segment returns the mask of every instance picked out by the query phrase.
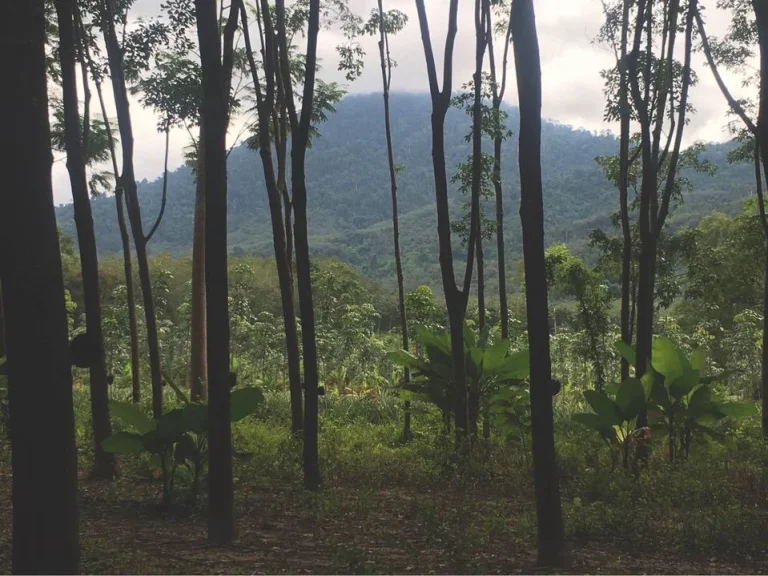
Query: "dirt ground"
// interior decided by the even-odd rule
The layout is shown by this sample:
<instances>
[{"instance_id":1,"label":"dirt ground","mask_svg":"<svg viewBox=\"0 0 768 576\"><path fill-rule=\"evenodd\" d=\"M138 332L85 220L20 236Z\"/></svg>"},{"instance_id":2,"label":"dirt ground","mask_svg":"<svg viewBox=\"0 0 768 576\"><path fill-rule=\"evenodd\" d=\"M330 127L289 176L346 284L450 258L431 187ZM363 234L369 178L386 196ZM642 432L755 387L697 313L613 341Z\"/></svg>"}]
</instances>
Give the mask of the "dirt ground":
<instances>
[{"instance_id":1,"label":"dirt ground","mask_svg":"<svg viewBox=\"0 0 768 576\"><path fill-rule=\"evenodd\" d=\"M158 504L158 487L147 482L137 483L135 478L123 478L110 482L81 479L80 512L82 567L83 573L184 574L210 573L233 574L371 573L436 574L475 573L523 573L546 572L535 568L535 551L530 540L533 527L525 521L516 527L515 502L450 491L412 493L404 489L368 491L349 487L327 489L320 494L308 494L296 486L277 491L239 486L237 503L238 539L234 545L223 547L209 545L206 540L206 523L202 505L194 509L162 509ZM570 573L762 573L768 571L768 561L742 558L733 564L711 562L706 558L684 558L668 551L632 553L607 543L569 544ZM0 469L0 572L10 573L11 539L11 471Z\"/></svg>"}]
</instances>

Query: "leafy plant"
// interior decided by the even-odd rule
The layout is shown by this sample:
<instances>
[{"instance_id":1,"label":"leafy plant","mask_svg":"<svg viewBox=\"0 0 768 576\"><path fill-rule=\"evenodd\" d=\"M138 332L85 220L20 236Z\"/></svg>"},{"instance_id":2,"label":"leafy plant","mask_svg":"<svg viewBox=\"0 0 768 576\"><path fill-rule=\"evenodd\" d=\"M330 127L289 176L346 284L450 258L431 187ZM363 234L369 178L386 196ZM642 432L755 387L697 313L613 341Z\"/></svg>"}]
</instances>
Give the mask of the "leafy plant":
<instances>
[{"instance_id":1,"label":"leafy plant","mask_svg":"<svg viewBox=\"0 0 768 576\"><path fill-rule=\"evenodd\" d=\"M165 413L158 419L149 418L139 407L129 403L110 401L111 412L128 430L121 431L104 440L102 447L109 453L138 455L147 451L159 460L163 483L163 502L167 505L171 503L177 467L182 466L192 475L192 485L191 502L196 502L200 479L207 454L208 410L205 404L190 401L179 388L171 383L182 406ZM253 413L265 399L260 389L253 387L245 387L232 391L231 396L231 421L236 422Z\"/></svg>"},{"instance_id":2,"label":"leafy plant","mask_svg":"<svg viewBox=\"0 0 768 576\"><path fill-rule=\"evenodd\" d=\"M451 357L451 338L448 332L433 330L420 326L416 328L415 340L425 357L418 357L404 350L390 352L389 357L392 362L411 370L412 382L401 384L401 388L413 394L419 399L432 403L440 409L448 431L450 427L450 419L453 405L454 383L453 363ZM487 416L493 394L499 390L502 385L522 382L528 375L529 369L529 357L527 349L510 355L510 344L508 340L502 340L490 346L486 346L476 338L469 326L465 324L464 340L466 359L466 371L470 390L475 390Z\"/></svg>"},{"instance_id":3,"label":"leafy plant","mask_svg":"<svg viewBox=\"0 0 768 576\"><path fill-rule=\"evenodd\" d=\"M649 420L654 427L658 427L668 437L668 458L671 463L680 457L687 458L694 433L703 433L717 440L720 436L710 425L716 421L729 417L739 420L757 412L754 403L728 401L712 385L727 376L727 371L711 376L704 376L706 357L702 348L693 351L689 359L668 337L656 336L653 341L651 366L643 379L649 402ZM621 354L631 363L636 364L635 352L623 344L618 347Z\"/></svg>"},{"instance_id":4,"label":"leafy plant","mask_svg":"<svg viewBox=\"0 0 768 576\"><path fill-rule=\"evenodd\" d=\"M591 390L584 391L584 397L592 409L593 413L577 413L572 416L573 420L599 433L602 438L612 446L616 447L621 456L624 468L628 467L631 450L631 446L646 435L647 429L637 429L636 424L638 416L646 407L650 387L636 378L629 377L617 386L608 386L605 391Z\"/></svg>"}]
</instances>

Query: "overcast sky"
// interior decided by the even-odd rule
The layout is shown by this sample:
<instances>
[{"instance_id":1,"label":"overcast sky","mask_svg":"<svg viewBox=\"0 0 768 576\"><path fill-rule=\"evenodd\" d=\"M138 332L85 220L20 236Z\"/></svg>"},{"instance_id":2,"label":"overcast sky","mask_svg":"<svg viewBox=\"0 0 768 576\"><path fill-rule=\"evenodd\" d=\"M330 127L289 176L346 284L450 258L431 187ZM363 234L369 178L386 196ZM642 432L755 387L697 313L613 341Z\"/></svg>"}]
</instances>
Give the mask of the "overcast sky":
<instances>
[{"instance_id":1,"label":"overcast sky","mask_svg":"<svg viewBox=\"0 0 768 576\"><path fill-rule=\"evenodd\" d=\"M593 131L612 130L616 128L603 122L603 104L601 70L611 66L614 58L610 50L593 42L603 18L600 0L535 0L543 75L543 113L546 118ZM393 74L392 91L423 92L429 90L414 0L385 0L385 9L396 8L410 16L407 28L391 41L391 52L398 65ZM701 55L695 54L693 63L700 81L691 91L691 101L697 111L686 131L685 142L728 140L725 115L726 105ZM164 139L156 130L156 118L134 100L131 109L136 146L135 165L137 178L154 179L161 174ZM459 26L454 55L454 90L471 77L474 65L474 29L471 0L460 0ZM376 39L365 38L362 43L367 53L363 75L346 89L350 93L368 93L381 91L381 81ZM449 0L426 0L431 33L439 70L441 70ZM319 55L324 66L319 75L323 80L344 82L343 76L336 71L336 47L341 37L335 31L322 30L319 41ZM54 167L54 196L57 203L70 202L71 196L64 162L57 158ZM715 0L705 0L708 35L723 35L728 23L725 13L715 10ZM171 137L170 167L176 169L183 161L183 148L190 140L186 131L178 130ZM132 18L146 17L158 14L160 0L137 0L131 13ZM351 8L366 19L376 4L376 0L348 0ZM510 53L510 82L505 100L513 106L518 102ZM726 81L737 96L741 93L740 78L724 72ZM496 47L497 59L500 65L500 48Z\"/></svg>"}]
</instances>

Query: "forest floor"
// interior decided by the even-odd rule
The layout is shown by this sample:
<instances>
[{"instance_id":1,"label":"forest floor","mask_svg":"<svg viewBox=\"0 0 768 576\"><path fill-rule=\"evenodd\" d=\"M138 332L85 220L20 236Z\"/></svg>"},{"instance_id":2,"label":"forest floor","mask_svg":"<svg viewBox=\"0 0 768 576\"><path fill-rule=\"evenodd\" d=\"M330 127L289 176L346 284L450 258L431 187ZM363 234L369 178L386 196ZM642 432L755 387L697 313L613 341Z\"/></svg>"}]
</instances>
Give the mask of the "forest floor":
<instances>
[{"instance_id":1,"label":"forest floor","mask_svg":"<svg viewBox=\"0 0 768 576\"><path fill-rule=\"evenodd\" d=\"M161 506L161 484L146 459L121 457L121 475L112 482L87 478L91 455L87 418L78 416L81 566L83 573L133 574L256 573L430 574L547 572L536 568L536 519L528 451L496 441L469 466L457 462L451 439L437 433L439 425L418 416L415 441L402 444L400 422L383 407L336 401L326 404L320 438L320 458L325 488L314 494L301 488L300 448L288 432L283 411L270 405L260 417L240 422L235 429L235 489L238 538L232 546L211 546L206 539L205 499L188 506L189 484L179 479L173 506ZM768 456L757 432L746 431L741 444L722 448L706 444L687 461L670 467L664 460L664 450L656 451L646 469L636 476L616 468L607 445L560 417L557 432L563 507L571 573L702 573L711 574L768 573ZM12 522L10 454L7 439L0 429L0 573L10 573Z\"/></svg>"},{"instance_id":2,"label":"forest floor","mask_svg":"<svg viewBox=\"0 0 768 576\"><path fill-rule=\"evenodd\" d=\"M206 539L206 521L202 511L168 511L153 503L158 493L154 486L138 491L135 483L122 478L110 483L85 479L81 481L80 516L83 573L128 574L220 574L303 573L348 574L395 573L401 574L520 573L546 572L535 568L535 549L514 539L514 530L500 530L481 547L468 545L467 530L481 518L514 524L514 510L510 502L452 491L410 493L399 490L328 489L318 496L295 490L240 490L237 501L238 539L232 546L211 546ZM570 573L620 573L711 574L766 573L768 560L734 559L733 563L683 556L672 550L632 552L606 542L588 544L569 542ZM6 470L0 476L0 572L10 573L11 532L10 477Z\"/></svg>"}]
</instances>

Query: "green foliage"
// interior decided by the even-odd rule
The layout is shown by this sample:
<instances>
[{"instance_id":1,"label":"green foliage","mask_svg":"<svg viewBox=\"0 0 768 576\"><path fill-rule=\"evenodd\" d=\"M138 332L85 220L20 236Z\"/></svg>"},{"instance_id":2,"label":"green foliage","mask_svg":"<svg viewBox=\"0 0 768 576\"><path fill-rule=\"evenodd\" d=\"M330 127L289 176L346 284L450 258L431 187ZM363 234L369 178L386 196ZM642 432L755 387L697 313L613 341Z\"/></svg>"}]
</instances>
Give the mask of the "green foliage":
<instances>
[{"instance_id":1,"label":"green foliage","mask_svg":"<svg viewBox=\"0 0 768 576\"><path fill-rule=\"evenodd\" d=\"M192 503L196 500L202 468L207 457L206 452L208 425L208 409L204 404L189 401L180 389L173 387L182 406L166 412L158 419L149 418L137 405L116 401L110 401L111 414L128 430L122 430L102 441L102 448L107 452L136 456L146 452L157 458L163 479L163 502L170 505L172 499L176 472L179 466L184 466L193 477L191 497ZM238 422L258 409L264 400L263 392L254 386L235 389L231 394L231 422Z\"/></svg>"},{"instance_id":2,"label":"green foliage","mask_svg":"<svg viewBox=\"0 0 768 576\"><path fill-rule=\"evenodd\" d=\"M588 390L583 393L586 400L592 409L593 413L577 413L572 416L573 420L593 430L597 431L602 438L611 445L615 446L622 459L623 467L628 468L630 461L631 449L637 442L645 437L645 431L636 427L637 417L645 410L650 390L635 378L627 378L625 381L604 391Z\"/></svg>"},{"instance_id":3,"label":"green foliage","mask_svg":"<svg viewBox=\"0 0 768 576\"><path fill-rule=\"evenodd\" d=\"M434 331L419 325L416 329L415 341L422 353L421 357L402 350L393 351L388 354L389 359L396 364L410 370L412 379L411 383L401 383L400 388L412 394L408 395L430 403L439 408L448 431L454 402L455 386L450 334L442 330ZM508 340L501 340L492 345L477 341L469 326L465 324L465 363L467 379L470 387L477 390L482 404L489 405L500 388L518 386L529 376L529 355L527 349L510 355L510 344ZM503 395L498 398L500 404L511 399Z\"/></svg>"}]
</instances>

